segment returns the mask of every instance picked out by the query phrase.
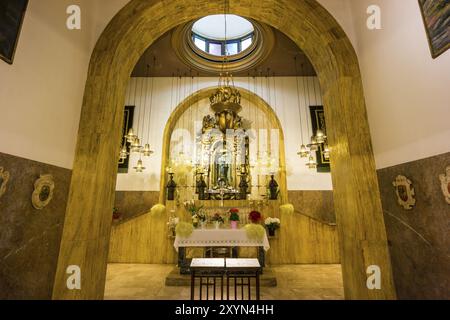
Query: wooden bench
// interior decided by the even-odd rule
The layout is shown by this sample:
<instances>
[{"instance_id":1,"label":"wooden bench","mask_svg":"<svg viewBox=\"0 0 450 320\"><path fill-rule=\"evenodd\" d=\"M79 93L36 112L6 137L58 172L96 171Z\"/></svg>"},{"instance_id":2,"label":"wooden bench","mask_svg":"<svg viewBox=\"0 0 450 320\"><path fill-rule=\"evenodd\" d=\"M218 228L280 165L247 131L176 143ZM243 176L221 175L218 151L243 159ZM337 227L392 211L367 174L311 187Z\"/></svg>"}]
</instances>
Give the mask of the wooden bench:
<instances>
[{"instance_id":1,"label":"wooden bench","mask_svg":"<svg viewBox=\"0 0 450 320\"><path fill-rule=\"evenodd\" d=\"M260 300L260 282L261 266L258 259L247 259L219 258L217 259L211 258L193 259L190 266L191 272L191 300L195 300L195 292L196 280L199 279L199 300L203 300L204 296L209 301L212 294L213 301L220 295L220 300L224 300L224 278L226 278L226 299L230 301L230 287L234 285L234 300L238 300L238 296L242 300L252 300L252 279L254 279L256 300ZM202 295L206 290L206 296ZM220 280L220 287L217 285ZM219 294L216 292L220 288Z\"/></svg>"}]
</instances>

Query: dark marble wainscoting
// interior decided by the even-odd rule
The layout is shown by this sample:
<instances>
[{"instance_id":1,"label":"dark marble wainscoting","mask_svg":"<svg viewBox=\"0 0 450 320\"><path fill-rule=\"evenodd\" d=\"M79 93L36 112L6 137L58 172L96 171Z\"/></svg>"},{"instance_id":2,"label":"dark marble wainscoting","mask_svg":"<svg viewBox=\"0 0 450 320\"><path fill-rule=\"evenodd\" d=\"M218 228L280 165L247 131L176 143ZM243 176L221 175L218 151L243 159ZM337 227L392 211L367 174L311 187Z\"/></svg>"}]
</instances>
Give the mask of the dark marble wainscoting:
<instances>
[{"instance_id":1,"label":"dark marble wainscoting","mask_svg":"<svg viewBox=\"0 0 450 320\"><path fill-rule=\"evenodd\" d=\"M116 191L115 196L115 206L119 211L121 215L121 222L134 218L150 211L151 207L160 202L159 201L160 191Z\"/></svg>"},{"instance_id":2,"label":"dark marble wainscoting","mask_svg":"<svg viewBox=\"0 0 450 320\"><path fill-rule=\"evenodd\" d=\"M336 218L334 209L333 196L333 191L296 191L292 190L288 192L289 202L293 204L295 208L295 210L312 218L327 224L336 224Z\"/></svg>"},{"instance_id":3,"label":"dark marble wainscoting","mask_svg":"<svg viewBox=\"0 0 450 320\"><path fill-rule=\"evenodd\" d=\"M439 175L445 173L446 166L450 166L450 153L449 153L384 169L378 170L378 176L380 187L385 220L397 293L399 299L450 299L450 205L446 203L440 186ZM405 210L398 203L392 183L398 175L404 175L412 182L416 196L416 206L411 210Z\"/></svg>"},{"instance_id":4,"label":"dark marble wainscoting","mask_svg":"<svg viewBox=\"0 0 450 320\"><path fill-rule=\"evenodd\" d=\"M51 299L53 284L56 268L71 176L71 170L57 167L5 154L0 152L0 166L10 173L10 177L6 192L0 199L0 299ZM47 207L42 210L37 210L32 206L31 197L34 190L34 182L43 174L52 174L55 182L54 197Z\"/></svg>"}]
</instances>

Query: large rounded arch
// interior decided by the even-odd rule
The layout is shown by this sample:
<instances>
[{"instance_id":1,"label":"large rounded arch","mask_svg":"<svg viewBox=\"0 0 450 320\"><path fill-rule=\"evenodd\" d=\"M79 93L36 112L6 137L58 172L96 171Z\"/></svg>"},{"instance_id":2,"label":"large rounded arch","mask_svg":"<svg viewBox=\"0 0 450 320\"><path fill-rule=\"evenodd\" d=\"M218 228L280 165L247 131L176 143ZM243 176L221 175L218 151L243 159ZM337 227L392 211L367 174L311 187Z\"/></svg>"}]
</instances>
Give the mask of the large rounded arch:
<instances>
[{"instance_id":1,"label":"large rounded arch","mask_svg":"<svg viewBox=\"0 0 450 320\"><path fill-rule=\"evenodd\" d=\"M183 100L173 111L166 124L163 136L162 158L161 165L160 195L159 202L165 204L166 194L167 175L166 170L168 164L170 148L170 140L176 124L185 111L190 107L199 101L209 97L217 90L217 87L210 87L199 90ZM259 110L265 114L274 128L278 129L280 134L279 153L279 158L280 168L279 172L280 196L282 202L287 202L287 195L286 159L285 153L284 136L283 128L279 119L272 107L262 98L258 95L242 87L235 87L240 91L242 98L254 104Z\"/></svg>"},{"instance_id":2,"label":"large rounded arch","mask_svg":"<svg viewBox=\"0 0 450 320\"><path fill-rule=\"evenodd\" d=\"M112 20L100 37L91 58L85 90L78 135L78 140L53 292L53 299L103 299L114 195L121 130L125 89L133 68L140 57L149 46L163 34L178 25L203 16L223 12L223 3L203 0L131 0ZM315 0L228 0L229 12L266 23L286 34L305 52L317 71L324 97L325 114L327 118L329 141L332 152L332 174L335 208L338 226L345 295L347 299L388 299L395 298L391 267L365 103L357 56L349 40L335 19ZM81 269L82 290L69 290L66 284L67 276L66 271L69 265L78 265ZM377 265L381 270L381 290L370 290L367 286L367 267Z\"/></svg>"}]
</instances>

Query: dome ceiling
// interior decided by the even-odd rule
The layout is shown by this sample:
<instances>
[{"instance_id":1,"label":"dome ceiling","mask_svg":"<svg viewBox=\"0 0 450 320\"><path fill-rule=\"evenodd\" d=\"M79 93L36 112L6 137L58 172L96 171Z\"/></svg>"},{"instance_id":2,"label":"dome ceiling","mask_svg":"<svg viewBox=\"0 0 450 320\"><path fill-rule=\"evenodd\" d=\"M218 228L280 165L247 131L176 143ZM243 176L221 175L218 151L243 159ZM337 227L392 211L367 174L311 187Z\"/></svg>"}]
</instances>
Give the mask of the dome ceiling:
<instances>
[{"instance_id":1,"label":"dome ceiling","mask_svg":"<svg viewBox=\"0 0 450 320\"><path fill-rule=\"evenodd\" d=\"M237 77L256 76L264 76L268 74L279 76L315 76L316 72L309 60L300 48L288 37L274 28L267 27L273 31L274 42L270 52L266 58L260 61L250 69L242 71L233 71L233 75ZM154 57L156 57L156 66L150 70L148 76L163 77L170 77L174 75L189 76L189 75L206 77L217 76L218 72L207 71L202 68L196 68L182 60L173 45L173 36L177 31L176 27L165 34L151 45L142 56L136 65L132 73L132 77L143 77L147 76L147 65L153 65ZM245 30L242 25L240 29L236 28L235 35L238 35L241 31ZM298 72L296 71L294 57L298 58ZM221 36L218 32L215 36ZM224 15L219 15L222 19Z\"/></svg>"}]
</instances>

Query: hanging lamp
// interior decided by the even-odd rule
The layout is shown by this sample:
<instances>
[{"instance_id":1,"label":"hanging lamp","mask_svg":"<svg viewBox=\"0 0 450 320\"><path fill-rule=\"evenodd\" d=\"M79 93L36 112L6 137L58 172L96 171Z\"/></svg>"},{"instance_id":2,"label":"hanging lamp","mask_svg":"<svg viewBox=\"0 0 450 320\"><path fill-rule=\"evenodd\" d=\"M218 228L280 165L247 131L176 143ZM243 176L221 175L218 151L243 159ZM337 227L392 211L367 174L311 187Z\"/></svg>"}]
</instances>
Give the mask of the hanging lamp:
<instances>
[{"instance_id":1,"label":"hanging lamp","mask_svg":"<svg viewBox=\"0 0 450 320\"><path fill-rule=\"evenodd\" d=\"M311 136L311 140L310 144L307 144L307 148L309 149L308 157L308 161L305 165L310 169L316 169L317 167L317 161L314 156L314 153L318 151L319 149L319 145L317 141L317 139L315 135ZM303 84L305 95L305 104L306 106L311 105L310 101L308 81L306 79L306 87L305 84L305 79L303 79ZM307 118L307 122L308 132L309 132L313 131L312 124L311 122L311 127L309 126L309 122ZM303 63L302 66L302 75L304 70L303 67ZM306 99L308 99L307 103ZM306 95L307 93L308 97Z\"/></svg>"},{"instance_id":2,"label":"hanging lamp","mask_svg":"<svg viewBox=\"0 0 450 320\"><path fill-rule=\"evenodd\" d=\"M302 144L301 144L299 152L297 154L302 158L307 158L308 156L308 150L305 145L304 143L303 132L302 117L301 112L300 101L299 82L297 60L297 56L294 57L296 74L297 94L297 100L299 115L300 124L301 140Z\"/></svg>"},{"instance_id":3,"label":"hanging lamp","mask_svg":"<svg viewBox=\"0 0 450 320\"><path fill-rule=\"evenodd\" d=\"M137 163L137 166L133 168L135 169L137 173L141 173L146 169L143 165L143 163L142 159L139 159Z\"/></svg>"},{"instance_id":4,"label":"hanging lamp","mask_svg":"<svg viewBox=\"0 0 450 320\"><path fill-rule=\"evenodd\" d=\"M149 108L149 112L148 123L149 123L148 128L148 132L147 141L151 140L150 139L150 126L152 109L153 101L154 80L152 76L151 85L150 104ZM150 157L154 152L150 147L150 143L146 143L144 147L141 151L142 154L146 157ZM151 66L147 65L147 80L150 75L150 67ZM156 64L156 57L154 57L154 64L153 66L155 70ZM144 117L145 119L145 115L144 113Z\"/></svg>"},{"instance_id":5,"label":"hanging lamp","mask_svg":"<svg viewBox=\"0 0 450 320\"><path fill-rule=\"evenodd\" d=\"M125 142L120 152L120 160L126 160L130 153L129 153Z\"/></svg>"},{"instance_id":6,"label":"hanging lamp","mask_svg":"<svg viewBox=\"0 0 450 320\"><path fill-rule=\"evenodd\" d=\"M311 154L310 154L308 162L307 161L306 166L310 169L316 169L317 167L317 163L313 155Z\"/></svg>"}]
</instances>

